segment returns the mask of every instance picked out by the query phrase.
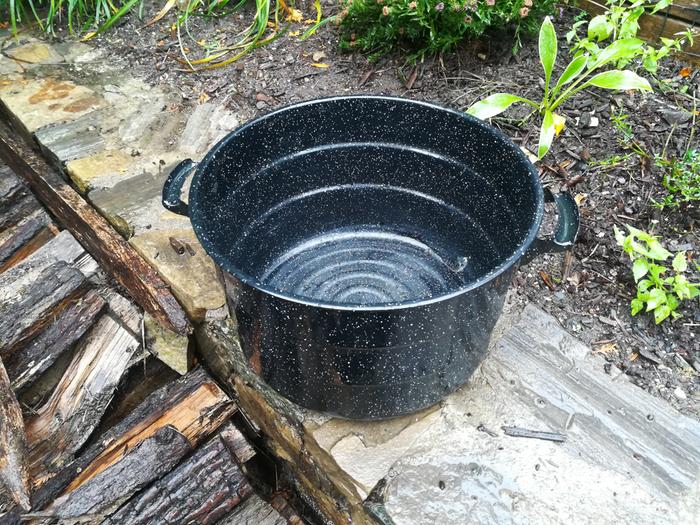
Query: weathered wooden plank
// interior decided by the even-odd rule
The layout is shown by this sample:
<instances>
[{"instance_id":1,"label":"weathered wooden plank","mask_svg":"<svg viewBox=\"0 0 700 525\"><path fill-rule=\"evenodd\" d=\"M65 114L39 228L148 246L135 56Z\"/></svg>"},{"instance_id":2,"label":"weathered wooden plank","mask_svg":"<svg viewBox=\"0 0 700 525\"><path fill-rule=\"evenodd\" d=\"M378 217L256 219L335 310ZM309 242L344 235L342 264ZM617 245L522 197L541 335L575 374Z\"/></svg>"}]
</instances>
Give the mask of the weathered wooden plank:
<instances>
[{"instance_id":1,"label":"weathered wooden plank","mask_svg":"<svg viewBox=\"0 0 700 525\"><path fill-rule=\"evenodd\" d=\"M0 157L19 175L24 178L41 201L101 265L104 270L110 273L149 314L166 327L179 333L191 333L191 326L184 312L167 285L154 269L110 226L102 216L83 200L81 196L59 175L52 170L48 164L8 131L5 125L0 130Z\"/></svg>"},{"instance_id":2,"label":"weathered wooden plank","mask_svg":"<svg viewBox=\"0 0 700 525\"><path fill-rule=\"evenodd\" d=\"M288 500L281 494L276 494L269 503L285 520L290 525L302 525L304 522L294 508L290 505Z\"/></svg>"},{"instance_id":3,"label":"weathered wooden plank","mask_svg":"<svg viewBox=\"0 0 700 525\"><path fill-rule=\"evenodd\" d=\"M7 371L10 378L13 390L18 394L22 392L27 388L56 361L56 359L80 339L93 324L97 317L103 310L106 303L98 293L91 290L86 293L84 297L71 301L52 321L43 332L34 339L17 348L6 360Z\"/></svg>"},{"instance_id":4,"label":"weathered wooden plank","mask_svg":"<svg viewBox=\"0 0 700 525\"><path fill-rule=\"evenodd\" d=\"M239 464L243 465L255 456L255 451L243 434L232 425L228 425L219 435L231 453L235 457Z\"/></svg>"},{"instance_id":5,"label":"weathered wooden plank","mask_svg":"<svg viewBox=\"0 0 700 525\"><path fill-rule=\"evenodd\" d=\"M10 262L17 251L19 251L43 230L46 230L51 223L51 220L44 210L36 210L38 211L12 229L7 239L0 243L0 273L11 266ZM42 246L40 244L35 250ZM49 240L48 238L44 242Z\"/></svg>"},{"instance_id":6,"label":"weathered wooden plank","mask_svg":"<svg viewBox=\"0 0 700 525\"><path fill-rule=\"evenodd\" d=\"M201 368L195 368L181 379L152 394L123 421L103 437L104 448L89 465L81 469L80 473L71 483L68 489L72 490L120 459L125 450L153 434L159 428L166 425L171 425L184 435L193 446L222 425L236 410L235 404Z\"/></svg>"},{"instance_id":7,"label":"weathered wooden plank","mask_svg":"<svg viewBox=\"0 0 700 525\"><path fill-rule=\"evenodd\" d=\"M69 521L78 519L82 521L89 519L96 523L115 511L134 494L172 470L191 449L188 440L171 426L165 426L130 450L116 463L101 472L86 483L57 499L45 510L29 514L24 517L42 517Z\"/></svg>"},{"instance_id":8,"label":"weathered wooden plank","mask_svg":"<svg viewBox=\"0 0 700 525\"><path fill-rule=\"evenodd\" d=\"M25 424L30 457L29 466L32 482L35 487L43 484L71 460L98 424L133 354L139 346L139 342L118 322L108 315L103 315L78 347L71 363L50 398Z\"/></svg>"},{"instance_id":9,"label":"weathered wooden plank","mask_svg":"<svg viewBox=\"0 0 700 525\"><path fill-rule=\"evenodd\" d=\"M285 525L288 523L271 505L255 494L253 494L248 498L237 506L226 516L217 523L217 525Z\"/></svg>"},{"instance_id":10,"label":"weathered wooden plank","mask_svg":"<svg viewBox=\"0 0 700 525\"><path fill-rule=\"evenodd\" d=\"M17 224L26 217L40 210L41 206L37 200L31 195L25 186L11 196L11 198L0 201L0 233Z\"/></svg>"},{"instance_id":11,"label":"weathered wooden plank","mask_svg":"<svg viewBox=\"0 0 700 525\"><path fill-rule=\"evenodd\" d=\"M128 502L109 519L103 525L115 525L120 524L139 525L173 523L195 523L204 525L215 523L253 493L252 488L241 471L235 459L222 440L220 436L216 436L175 469Z\"/></svg>"},{"instance_id":12,"label":"weathered wooden plank","mask_svg":"<svg viewBox=\"0 0 700 525\"><path fill-rule=\"evenodd\" d=\"M15 503L25 510L29 510L29 480L27 466L27 450L24 426L21 410L16 398L11 389L10 382L4 366L0 360L0 492L3 488Z\"/></svg>"},{"instance_id":13,"label":"weathered wooden plank","mask_svg":"<svg viewBox=\"0 0 700 525\"><path fill-rule=\"evenodd\" d=\"M186 438L192 447L196 446L232 416L237 407L202 368L198 367L179 379L163 387L150 395L133 410L120 422L104 433L97 442L92 444L74 460L32 494L32 510L43 509L59 496L76 489L122 459L125 454L166 426L172 426ZM21 511L15 508L6 516L7 523L13 525L21 523Z\"/></svg>"},{"instance_id":14,"label":"weathered wooden plank","mask_svg":"<svg viewBox=\"0 0 700 525\"><path fill-rule=\"evenodd\" d=\"M17 347L33 338L44 329L49 321L75 299L83 295L87 288L87 282L83 274L71 267L63 261L59 261L38 272L31 265L16 272L12 270L0 275L0 356L5 357L11 354Z\"/></svg>"}]
</instances>

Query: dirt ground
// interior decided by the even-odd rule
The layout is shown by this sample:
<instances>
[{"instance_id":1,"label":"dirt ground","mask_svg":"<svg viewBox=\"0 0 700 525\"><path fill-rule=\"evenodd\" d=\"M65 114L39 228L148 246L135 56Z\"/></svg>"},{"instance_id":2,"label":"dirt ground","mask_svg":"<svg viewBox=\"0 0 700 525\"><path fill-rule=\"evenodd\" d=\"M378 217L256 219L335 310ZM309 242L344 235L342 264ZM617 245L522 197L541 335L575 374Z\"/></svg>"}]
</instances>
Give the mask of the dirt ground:
<instances>
[{"instance_id":1,"label":"dirt ground","mask_svg":"<svg viewBox=\"0 0 700 525\"><path fill-rule=\"evenodd\" d=\"M652 156L661 152L666 144L669 156L685 150L692 125L693 91L700 92L700 72L696 67L688 78L680 77L681 61L667 61L660 69L658 77L670 80L675 89L663 93L654 79L654 95L589 91L581 93L563 109L568 125L543 163L542 180L553 187L567 186L581 200L582 228L571 258L559 254L541 257L519 270L514 280L518 301L533 301L557 317L567 329L607 357L606 372L614 365L625 371L634 383L671 403L684 413L700 418L700 307L696 299L681 310L685 317L656 326L651 315L630 316L629 303L634 290L629 261L623 257L613 238L613 225L631 225L659 233L671 251L688 250L700 262L699 207L662 211L653 206L653 199L664 195L660 171L653 163L634 154L618 164L600 165L616 156L632 153L621 145L622 134L610 120L611 107L628 115L636 142ZM304 42L293 36L283 37L225 68L190 74L174 59L180 56L176 36L171 27L175 17L169 16L148 29L134 16L95 41L117 60L153 84L169 85L181 94L186 105L208 100L227 106L246 120L280 105L317 97L355 93L389 94L436 102L457 109L465 109L484 94L506 90L527 96L539 97L542 74L535 40L526 41L519 55L511 54L512 40L505 34L494 34L478 42L466 43L453 53L427 59L413 67L399 53L371 63L362 55L342 53L338 50L338 29L330 23ZM217 20L190 19L189 32L198 40L231 39L251 18L250 10ZM535 150L539 123L518 124L514 117L523 116L514 111L494 122L517 143ZM569 55L564 35L578 9L564 10L555 22L560 37L560 57ZM296 3L308 18L315 16L311 1ZM324 16L338 10L336 1L324 1ZM144 18L149 19L158 10L152 4L145 9ZM308 27L297 23L289 29L303 31ZM313 62L328 64L327 68L312 67ZM686 85L688 94L678 93Z\"/></svg>"}]
</instances>

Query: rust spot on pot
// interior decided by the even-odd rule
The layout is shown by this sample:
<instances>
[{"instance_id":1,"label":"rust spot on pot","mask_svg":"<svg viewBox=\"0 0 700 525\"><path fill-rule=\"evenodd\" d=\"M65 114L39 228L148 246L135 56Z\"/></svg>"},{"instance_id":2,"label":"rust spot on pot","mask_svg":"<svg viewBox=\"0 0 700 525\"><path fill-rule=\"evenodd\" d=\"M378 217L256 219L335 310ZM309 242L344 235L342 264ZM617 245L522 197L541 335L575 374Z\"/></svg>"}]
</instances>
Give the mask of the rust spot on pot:
<instances>
[{"instance_id":1,"label":"rust spot on pot","mask_svg":"<svg viewBox=\"0 0 700 525\"><path fill-rule=\"evenodd\" d=\"M98 103L98 99L95 95L91 95L77 100L67 105L63 109L64 111L74 113L85 111L94 105Z\"/></svg>"},{"instance_id":2,"label":"rust spot on pot","mask_svg":"<svg viewBox=\"0 0 700 525\"><path fill-rule=\"evenodd\" d=\"M49 100L57 100L65 98L75 89L75 85L67 82L62 82L51 79L44 80L42 87L37 92L30 96L28 100L30 104L35 104Z\"/></svg>"}]
</instances>

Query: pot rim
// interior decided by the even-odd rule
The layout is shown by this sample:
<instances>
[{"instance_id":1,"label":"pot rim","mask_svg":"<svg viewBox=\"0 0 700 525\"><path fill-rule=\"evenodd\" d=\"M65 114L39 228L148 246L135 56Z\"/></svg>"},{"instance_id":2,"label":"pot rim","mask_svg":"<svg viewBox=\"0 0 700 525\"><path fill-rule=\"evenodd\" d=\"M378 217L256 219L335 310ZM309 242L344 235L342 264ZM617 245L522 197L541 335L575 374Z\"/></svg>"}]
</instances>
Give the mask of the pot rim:
<instances>
[{"instance_id":1,"label":"pot rim","mask_svg":"<svg viewBox=\"0 0 700 525\"><path fill-rule=\"evenodd\" d=\"M207 253L219 267L247 285L277 298L302 305L330 310L370 312L377 311L388 311L427 306L442 302L461 295L485 285L513 267L527 251L537 237L544 213L544 191L537 171L534 165L513 141L498 129L471 115L433 103L400 97L377 95L348 95L323 97L286 105L266 113L243 124L222 138L204 157L197 165L190 187L188 203L190 220L195 234ZM236 136L259 122L297 108L342 100L368 99L417 105L448 112L457 117L468 121L473 125L483 128L501 141L504 146L512 150L527 166L536 193L537 205L536 211L526 237L512 254L493 270L477 280L471 282L453 291L423 300L381 305L347 305L313 300L280 291L266 285L250 275L241 271L226 257L220 253L204 233L202 223L197 220L200 215L198 194L201 177L207 166L220 151L224 147Z\"/></svg>"}]
</instances>

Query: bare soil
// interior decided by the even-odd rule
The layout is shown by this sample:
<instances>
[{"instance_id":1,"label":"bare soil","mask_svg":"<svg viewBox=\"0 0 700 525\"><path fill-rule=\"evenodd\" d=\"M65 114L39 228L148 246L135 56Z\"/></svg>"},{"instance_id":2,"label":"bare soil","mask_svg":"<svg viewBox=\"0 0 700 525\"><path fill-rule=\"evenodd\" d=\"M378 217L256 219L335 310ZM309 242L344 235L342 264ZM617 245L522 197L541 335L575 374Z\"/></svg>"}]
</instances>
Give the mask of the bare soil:
<instances>
[{"instance_id":1,"label":"bare soil","mask_svg":"<svg viewBox=\"0 0 700 525\"><path fill-rule=\"evenodd\" d=\"M660 169L654 166L653 157L666 147L668 156L679 155L686 149L692 127L693 93L700 92L700 72L693 68L689 77L678 74L686 64L670 60L661 67L657 78L670 80L673 89L663 88L652 78L655 94L617 93L595 90L583 92L562 109L568 125L542 164L542 181L556 189L566 187L581 200L582 228L570 258L558 254L541 257L520 269L514 280L517 300L534 302L557 317L568 330L607 357L606 372L614 373L613 366L622 370L640 387L667 400L684 413L700 418L700 309L697 299L682 308L683 318L656 325L648 313L630 317L629 302L635 292L629 262L616 245L612 227L628 224L660 234L670 250L686 250L700 263L699 207L661 211L652 204L664 194ZM338 29L329 23L306 41L287 35L222 69L191 74L177 59L181 57L171 15L149 28L134 16L95 41L116 61L153 84L166 85L179 92L185 105L209 100L234 110L245 120L279 106L310 98L355 93L389 94L430 101L463 110L488 92L507 91L538 98L543 80L535 40L525 41L522 51L512 55L512 38L506 33L495 33L477 42L468 42L454 52L409 65L399 52L370 63L363 55L342 53L338 48ZM219 19L191 18L189 31L197 40L231 39L251 18L250 10ZM511 116L524 117L524 112L513 111L508 118L493 121L518 144L535 151L539 124L534 119L522 124ZM612 107L628 115L636 143L652 158L639 157L621 142L623 135L610 120ZM578 10L564 10L555 22L561 37L559 57L569 55L564 36ZM311 1L296 3L308 18L315 16ZM335 1L323 1L324 16L338 11ZM145 9L144 18L149 19L158 10L154 4ZM289 29L304 31L307 26L295 24ZM616 156L627 156L626 161L610 162ZM328 64L327 68L312 67L312 62Z\"/></svg>"}]
</instances>

